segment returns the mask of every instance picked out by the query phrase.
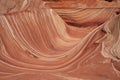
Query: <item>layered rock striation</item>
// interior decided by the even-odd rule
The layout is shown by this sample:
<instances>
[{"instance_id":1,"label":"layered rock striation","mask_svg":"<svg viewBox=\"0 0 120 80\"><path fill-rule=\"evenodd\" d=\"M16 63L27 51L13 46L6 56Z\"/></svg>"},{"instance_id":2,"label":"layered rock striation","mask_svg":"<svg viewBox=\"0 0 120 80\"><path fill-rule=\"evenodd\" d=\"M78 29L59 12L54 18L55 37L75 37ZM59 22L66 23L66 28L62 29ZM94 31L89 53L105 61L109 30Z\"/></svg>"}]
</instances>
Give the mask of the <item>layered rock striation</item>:
<instances>
[{"instance_id":1,"label":"layered rock striation","mask_svg":"<svg viewBox=\"0 0 120 80\"><path fill-rule=\"evenodd\" d=\"M0 80L120 80L120 45L119 47L120 41L120 1L118 0L61 0L42 0L44 1L38 0L0 0Z\"/></svg>"}]
</instances>

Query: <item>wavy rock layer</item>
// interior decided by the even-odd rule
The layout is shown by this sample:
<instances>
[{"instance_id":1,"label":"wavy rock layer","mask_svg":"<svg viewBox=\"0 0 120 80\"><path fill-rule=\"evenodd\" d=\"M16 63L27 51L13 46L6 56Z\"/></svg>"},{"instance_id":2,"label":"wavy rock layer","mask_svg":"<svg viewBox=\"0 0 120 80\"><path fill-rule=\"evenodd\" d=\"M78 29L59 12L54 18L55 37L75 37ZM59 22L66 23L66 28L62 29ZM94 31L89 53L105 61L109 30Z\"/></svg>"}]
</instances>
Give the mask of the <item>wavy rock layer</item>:
<instances>
[{"instance_id":1,"label":"wavy rock layer","mask_svg":"<svg viewBox=\"0 0 120 80\"><path fill-rule=\"evenodd\" d=\"M8 0L10 1L4 0L0 0L0 80L120 80L120 61L119 63L120 58L119 49L120 39L119 41L120 33L119 34L120 27L120 17L119 13L120 11L119 7L120 1L114 0L112 2L109 0L104 1L102 0L75 0L42 0L44 1L38 0Z\"/></svg>"}]
</instances>

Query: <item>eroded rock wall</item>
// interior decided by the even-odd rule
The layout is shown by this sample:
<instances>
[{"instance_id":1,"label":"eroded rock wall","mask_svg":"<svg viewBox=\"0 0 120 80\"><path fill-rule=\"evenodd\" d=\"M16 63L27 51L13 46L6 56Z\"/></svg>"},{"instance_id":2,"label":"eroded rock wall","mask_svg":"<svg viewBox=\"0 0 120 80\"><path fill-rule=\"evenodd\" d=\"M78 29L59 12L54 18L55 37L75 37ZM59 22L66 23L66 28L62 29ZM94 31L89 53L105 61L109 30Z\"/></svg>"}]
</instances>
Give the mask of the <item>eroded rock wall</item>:
<instances>
[{"instance_id":1,"label":"eroded rock wall","mask_svg":"<svg viewBox=\"0 0 120 80\"><path fill-rule=\"evenodd\" d=\"M14 0L0 0L0 80L120 80L120 61L119 63L120 56L119 49L120 39L119 41L120 33L119 34L120 27L120 1L118 0L60 0Z\"/></svg>"}]
</instances>

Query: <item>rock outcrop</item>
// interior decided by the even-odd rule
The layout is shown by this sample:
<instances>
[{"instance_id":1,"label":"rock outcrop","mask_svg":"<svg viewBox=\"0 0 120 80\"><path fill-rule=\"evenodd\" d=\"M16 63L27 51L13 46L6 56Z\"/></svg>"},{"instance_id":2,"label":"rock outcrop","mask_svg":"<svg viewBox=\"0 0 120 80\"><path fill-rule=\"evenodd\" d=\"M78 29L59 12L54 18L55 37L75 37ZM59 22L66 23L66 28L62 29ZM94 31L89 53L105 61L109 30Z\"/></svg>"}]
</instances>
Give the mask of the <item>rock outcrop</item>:
<instances>
[{"instance_id":1,"label":"rock outcrop","mask_svg":"<svg viewBox=\"0 0 120 80\"><path fill-rule=\"evenodd\" d=\"M38 0L0 0L0 80L120 80L120 22L120 0L42 0L44 1Z\"/></svg>"}]
</instances>

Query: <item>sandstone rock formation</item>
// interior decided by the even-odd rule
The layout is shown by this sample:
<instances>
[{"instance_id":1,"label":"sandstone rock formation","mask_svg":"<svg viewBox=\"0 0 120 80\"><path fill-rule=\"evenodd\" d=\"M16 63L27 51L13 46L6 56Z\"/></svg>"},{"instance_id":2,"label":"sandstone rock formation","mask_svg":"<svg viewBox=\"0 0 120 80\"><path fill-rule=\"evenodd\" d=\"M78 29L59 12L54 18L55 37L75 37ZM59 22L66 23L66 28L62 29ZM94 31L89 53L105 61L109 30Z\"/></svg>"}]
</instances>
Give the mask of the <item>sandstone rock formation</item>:
<instances>
[{"instance_id":1,"label":"sandstone rock formation","mask_svg":"<svg viewBox=\"0 0 120 80\"><path fill-rule=\"evenodd\" d=\"M0 80L120 80L120 23L120 0L42 0L0 0Z\"/></svg>"}]
</instances>

